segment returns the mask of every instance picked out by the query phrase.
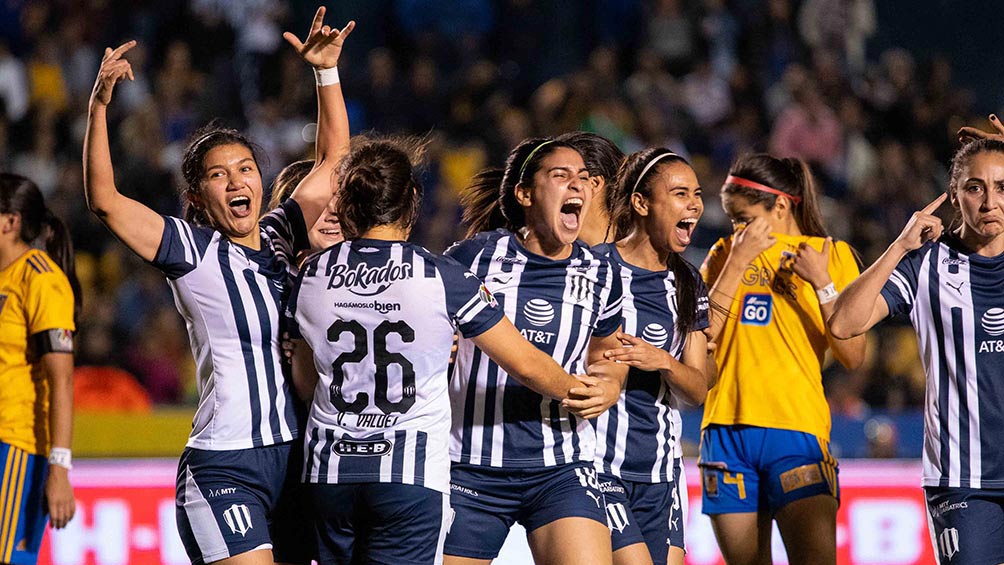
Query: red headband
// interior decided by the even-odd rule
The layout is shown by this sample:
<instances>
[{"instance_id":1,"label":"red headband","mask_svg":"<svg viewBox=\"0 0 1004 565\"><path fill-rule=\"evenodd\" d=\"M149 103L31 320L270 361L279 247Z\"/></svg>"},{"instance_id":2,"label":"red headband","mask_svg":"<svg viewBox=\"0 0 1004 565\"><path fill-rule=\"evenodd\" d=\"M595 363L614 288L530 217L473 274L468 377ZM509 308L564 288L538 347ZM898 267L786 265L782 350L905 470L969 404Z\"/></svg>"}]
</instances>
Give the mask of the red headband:
<instances>
[{"instance_id":1,"label":"red headband","mask_svg":"<svg viewBox=\"0 0 1004 565\"><path fill-rule=\"evenodd\" d=\"M733 184L772 194L790 199L794 204L798 205L801 201L801 197L790 194L770 187L744 178L729 175L725 180L725 184Z\"/></svg>"}]
</instances>

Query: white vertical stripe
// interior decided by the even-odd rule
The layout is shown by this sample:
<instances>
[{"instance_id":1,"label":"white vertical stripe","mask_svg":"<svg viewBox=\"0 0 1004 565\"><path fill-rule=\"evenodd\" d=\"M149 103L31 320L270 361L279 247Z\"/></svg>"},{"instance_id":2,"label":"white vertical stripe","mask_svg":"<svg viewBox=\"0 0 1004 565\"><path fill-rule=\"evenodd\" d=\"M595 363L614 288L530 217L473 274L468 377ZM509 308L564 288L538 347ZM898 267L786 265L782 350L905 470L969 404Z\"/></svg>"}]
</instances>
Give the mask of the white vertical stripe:
<instances>
[{"instance_id":1,"label":"white vertical stripe","mask_svg":"<svg viewBox=\"0 0 1004 565\"><path fill-rule=\"evenodd\" d=\"M406 439L404 449L404 458L402 476L402 481L407 484L415 484L415 476L416 466L419 464L425 465L424 461L421 462L417 461L417 430L406 430ZM426 471L427 483L431 477ZM427 456L429 455L427 450Z\"/></svg>"},{"instance_id":2,"label":"white vertical stripe","mask_svg":"<svg viewBox=\"0 0 1004 565\"><path fill-rule=\"evenodd\" d=\"M656 400L658 430L656 434L656 454L653 467L651 470L651 476L652 482L661 482L659 475L661 470L665 468L667 461L672 461L672 430L668 429L666 425L668 408L661 400L667 393L667 388L666 383L662 380Z\"/></svg>"},{"instance_id":3,"label":"white vertical stripe","mask_svg":"<svg viewBox=\"0 0 1004 565\"><path fill-rule=\"evenodd\" d=\"M492 443L488 459L491 466L496 467L501 467L505 455L504 450L505 433L504 414L504 400L509 377L504 370L498 367L495 379L494 416L495 420L487 424L493 426ZM512 278L504 285L503 289L514 289L510 292L505 292L505 304L504 309L506 317L513 323L517 319L518 303L518 290L521 284L526 262L528 258L520 253L516 253L517 262L512 264L509 274ZM496 257L504 257L508 250L510 238L504 237L499 239L492 257L494 266ZM490 361L487 356L483 354L478 374L487 374L487 367ZM485 389L481 389L482 395Z\"/></svg>"},{"instance_id":4,"label":"white vertical stripe","mask_svg":"<svg viewBox=\"0 0 1004 565\"><path fill-rule=\"evenodd\" d=\"M441 524L434 563L437 565L442 565L444 560L443 556L445 540L454 519L454 513L450 505L448 493L442 493L442 507Z\"/></svg>"},{"instance_id":5,"label":"white vertical stripe","mask_svg":"<svg viewBox=\"0 0 1004 565\"><path fill-rule=\"evenodd\" d=\"M196 482L189 466L185 466L185 477L186 477L183 506L197 544L203 557L216 560L230 556L229 551L212 509L202 494Z\"/></svg>"},{"instance_id":6,"label":"white vertical stripe","mask_svg":"<svg viewBox=\"0 0 1004 565\"><path fill-rule=\"evenodd\" d=\"M959 274L955 276L960 280L965 282L965 291L955 298L962 303L962 332L964 347L964 373L966 377L965 385L969 420L969 463L970 481L969 488L981 489L982 469L981 435L979 411L980 404L976 360L977 345L975 339L975 308L972 293L970 263L967 261L959 266Z\"/></svg>"},{"instance_id":7,"label":"white vertical stripe","mask_svg":"<svg viewBox=\"0 0 1004 565\"><path fill-rule=\"evenodd\" d=\"M382 437L390 443L391 449L389 453L379 457L379 482L384 483L392 482L392 473L393 461L396 451L401 448L395 440L395 434L393 430L389 430L379 434L373 434L376 436ZM407 435L405 441L407 442Z\"/></svg>"},{"instance_id":8,"label":"white vertical stripe","mask_svg":"<svg viewBox=\"0 0 1004 565\"><path fill-rule=\"evenodd\" d=\"M935 485L942 472L940 461L941 442L939 395L940 380L933 374L938 370L939 348L938 330L934 326L931 315L932 307L928 290L930 283L929 273L931 256L929 251L919 263L917 285L916 301L911 311L910 316L917 335L919 351L928 374L925 401L927 408L924 412L926 434L924 443L923 474L925 480L933 479Z\"/></svg>"}]
</instances>

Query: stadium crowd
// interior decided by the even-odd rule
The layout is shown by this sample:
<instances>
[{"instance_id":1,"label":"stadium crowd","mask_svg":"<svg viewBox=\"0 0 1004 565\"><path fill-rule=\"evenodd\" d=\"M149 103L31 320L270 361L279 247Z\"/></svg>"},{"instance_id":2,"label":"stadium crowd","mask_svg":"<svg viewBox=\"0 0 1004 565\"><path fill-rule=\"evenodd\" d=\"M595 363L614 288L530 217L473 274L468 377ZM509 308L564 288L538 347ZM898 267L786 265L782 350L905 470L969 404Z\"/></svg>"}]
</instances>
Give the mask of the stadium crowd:
<instances>
[{"instance_id":1,"label":"stadium crowd","mask_svg":"<svg viewBox=\"0 0 1004 565\"><path fill-rule=\"evenodd\" d=\"M411 239L438 252L460 237L458 192L481 167L501 164L508 150L526 137L581 129L600 133L628 152L664 145L688 157L705 187L706 213L687 255L698 265L713 242L731 229L718 204L718 190L736 156L757 149L810 161L824 193L822 205L835 237L848 241L869 265L915 211L946 187L957 126L976 122L970 94L953 83L950 62L936 55L919 58L900 48L872 54L866 47L877 26L874 0L634 0L585 2L361 0L330 7L336 22L351 17L362 22L340 66L353 131L421 133L430 137L425 207ZM163 213L178 214L179 166L185 141L193 130L215 116L259 140L271 160L261 166L267 184L284 164L311 155L315 106L309 71L282 43L281 30L303 28L314 12L312 3L248 0L238 9L225 0L170 0L140 2L51 0L2 3L0 16L0 167L35 179L55 213L66 220L78 251L78 271L84 290L77 365L124 368L137 377L153 403L186 403L196 399L194 369L185 331L162 275L122 248L88 215L82 195L81 151L87 103L103 47L134 37L140 44L130 54L136 80L121 85L120 102L108 110L118 187ZM897 411L921 406L925 380L910 327L887 325L874 331L865 366L849 372L835 364L824 373L833 415L864 418L873 407Z\"/></svg>"}]
</instances>

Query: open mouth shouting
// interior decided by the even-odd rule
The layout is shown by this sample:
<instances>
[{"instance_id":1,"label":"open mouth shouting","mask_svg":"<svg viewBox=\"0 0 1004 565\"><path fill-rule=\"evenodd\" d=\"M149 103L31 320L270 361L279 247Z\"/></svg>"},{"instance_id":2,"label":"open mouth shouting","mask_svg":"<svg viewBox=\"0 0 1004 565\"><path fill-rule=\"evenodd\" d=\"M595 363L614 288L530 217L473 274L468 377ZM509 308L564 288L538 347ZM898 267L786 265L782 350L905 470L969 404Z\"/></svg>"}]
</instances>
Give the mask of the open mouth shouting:
<instances>
[{"instance_id":1,"label":"open mouth shouting","mask_svg":"<svg viewBox=\"0 0 1004 565\"><path fill-rule=\"evenodd\" d=\"M236 196L229 200L228 205L232 212L239 218L243 218L248 217L251 213L251 199L247 196Z\"/></svg>"},{"instance_id":2,"label":"open mouth shouting","mask_svg":"<svg viewBox=\"0 0 1004 565\"><path fill-rule=\"evenodd\" d=\"M562 225L567 229L571 231L577 231L581 228L580 219L584 201L581 197L572 197L565 201L560 208L560 220Z\"/></svg>"},{"instance_id":3,"label":"open mouth shouting","mask_svg":"<svg viewBox=\"0 0 1004 565\"><path fill-rule=\"evenodd\" d=\"M690 244L692 236L698 221L698 217L693 217L689 218L684 218L677 223L674 230L679 241L684 247Z\"/></svg>"}]
</instances>

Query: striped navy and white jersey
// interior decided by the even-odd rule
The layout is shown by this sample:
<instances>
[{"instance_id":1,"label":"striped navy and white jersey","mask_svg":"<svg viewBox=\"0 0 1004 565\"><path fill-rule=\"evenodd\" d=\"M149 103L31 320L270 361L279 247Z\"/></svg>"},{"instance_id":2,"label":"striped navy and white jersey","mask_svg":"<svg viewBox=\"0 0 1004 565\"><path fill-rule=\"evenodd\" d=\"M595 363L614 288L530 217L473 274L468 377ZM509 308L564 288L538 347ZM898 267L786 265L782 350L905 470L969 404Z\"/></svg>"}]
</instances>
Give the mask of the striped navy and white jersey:
<instances>
[{"instance_id":1,"label":"striped navy and white jersey","mask_svg":"<svg viewBox=\"0 0 1004 565\"><path fill-rule=\"evenodd\" d=\"M554 260L528 252L511 232L501 229L491 232L483 232L450 248L447 252L480 277L502 306L506 315L529 342L552 357L570 374L585 374L587 352L591 336L609 336L620 327L621 284L616 264L576 242L568 259ZM558 401L543 397L512 378L469 340L461 339L450 385L453 419L450 456L456 462L497 467L533 467L562 465L578 461L592 461L595 449L595 433L591 424L568 413Z\"/></svg>"},{"instance_id":2,"label":"striped navy and white jersey","mask_svg":"<svg viewBox=\"0 0 1004 565\"><path fill-rule=\"evenodd\" d=\"M678 400L658 372L648 372L632 367L618 403L595 420L597 431L597 445L594 463L597 470L633 481L654 483L673 481L673 460L683 455L680 440L682 423ZM672 270L650 271L630 264L621 257L614 244L603 244L592 248L595 252L607 255L619 264L623 289L623 332L640 338L680 359L688 337L677 332L677 292L675 276ZM691 268L695 282L697 311L693 331L705 329L709 326L707 290L698 272Z\"/></svg>"},{"instance_id":3,"label":"striped navy and white jersey","mask_svg":"<svg viewBox=\"0 0 1004 565\"><path fill-rule=\"evenodd\" d=\"M1004 279L1004 255L990 258L970 253L954 235L946 234L937 242L929 243L903 257L881 292L892 315L908 313L918 337L918 344L927 377L923 466L923 485L968 488L1004 488L1004 450L998 434L1004 427Z\"/></svg>"},{"instance_id":4,"label":"striped navy and white jersey","mask_svg":"<svg viewBox=\"0 0 1004 565\"><path fill-rule=\"evenodd\" d=\"M298 437L300 421L287 379L282 373L279 340L279 325L289 266L296 251L307 245L307 233L299 206L291 199L262 218L259 223L262 242L259 251L232 242L215 229L196 226L174 217L165 216L165 227L160 246L152 264L166 274L179 312L185 321L195 362L199 401L187 447L208 450L233 450L264 446L293 440Z\"/></svg>"},{"instance_id":5,"label":"striped navy and white jersey","mask_svg":"<svg viewBox=\"0 0 1004 565\"><path fill-rule=\"evenodd\" d=\"M338 244L308 260L295 284L287 311L291 336L304 338L312 348L319 378L307 423L304 472L305 482L330 484L391 482L417 485L448 493L450 464L447 454L450 422L448 367L455 330L469 338L490 330L505 316L483 283L453 259L436 256L420 246L405 242L358 239Z\"/></svg>"}]
</instances>

